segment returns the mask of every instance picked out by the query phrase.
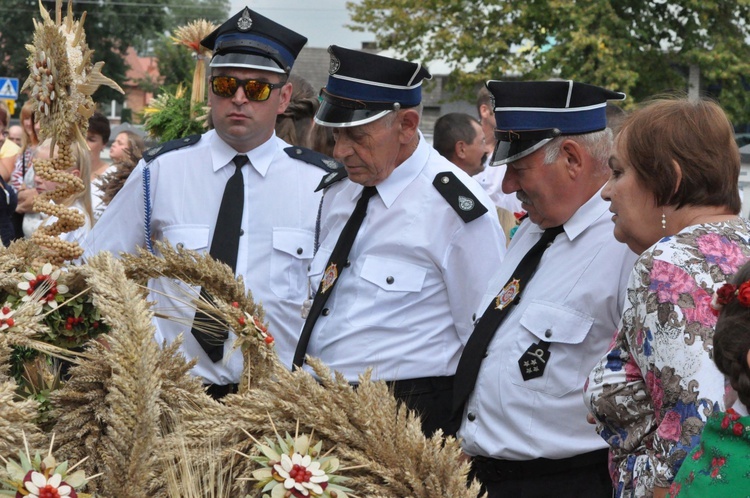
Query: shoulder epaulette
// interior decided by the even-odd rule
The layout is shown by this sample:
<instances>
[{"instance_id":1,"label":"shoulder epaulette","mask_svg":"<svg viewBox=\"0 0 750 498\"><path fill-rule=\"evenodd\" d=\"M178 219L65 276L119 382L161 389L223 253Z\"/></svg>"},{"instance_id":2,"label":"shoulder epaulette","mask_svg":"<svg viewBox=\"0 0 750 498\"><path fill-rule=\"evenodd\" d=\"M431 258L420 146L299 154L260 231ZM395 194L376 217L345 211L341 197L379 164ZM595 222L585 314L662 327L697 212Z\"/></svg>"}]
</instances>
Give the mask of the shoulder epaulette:
<instances>
[{"instance_id":1,"label":"shoulder epaulette","mask_svg":"<svg viewBox=\"0 0 750 498\"><path fill-rule=\"evenodd\" d=\"M165 153L185 147L193 145L199 141L202 135L197 134L173 140L160 144L149 149L143 153L143 158L146 163L153 161L156 158Z\"/></svg>"},{"instance_id":2,"label":"shoulder epaulette","mask_svg":"<svg viewBox=\"0 0 750 498\"><path fill-rule=\"evenodd\" d=\"M314 191L317 192L326 188L348 177L347 171L343 167L339 170L331 172L324 176L318 186Z\"/></svg>"},{"instance_id":3,"label":"shoulder epaulette","mask_svg":"<svg viewBox=\"0 0 750 498\"><path fill-rule=\"evenodd\" d=\"M318 167L329 173L344 169L343 165L326 155L308 148L296 146L284 148L284 150L289 157L300 160Z\"/></svg>"},{"instance_id":4,"label":"shoulder epaulette","mask_svg":"<svg viewBox=\"0 0 750 498\"><path fill-rule=\"evenodd\" d=\"M488 212L487 208L477 199L467 186L462 183L452 172L442 172L437 174L432 184L466 223L470 222Z\"/></svg>"}]
</instances>

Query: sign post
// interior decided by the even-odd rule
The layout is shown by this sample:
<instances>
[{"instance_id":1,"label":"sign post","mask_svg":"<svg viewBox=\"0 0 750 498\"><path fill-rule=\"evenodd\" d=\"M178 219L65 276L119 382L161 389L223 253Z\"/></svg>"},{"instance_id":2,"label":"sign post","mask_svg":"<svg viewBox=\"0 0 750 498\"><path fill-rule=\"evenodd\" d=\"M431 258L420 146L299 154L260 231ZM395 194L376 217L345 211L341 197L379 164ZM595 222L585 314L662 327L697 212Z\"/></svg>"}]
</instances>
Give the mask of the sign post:
<instances>
[{"instance_id":1,"label":"sign post","mask_svg":"<svg viewBox=\"0 0 750 498\"><path fill-rule=\"evenodd\" d=\"M19 85L19 80L16 78L0 77L0 100L3 100L8 106L11 115L15 113L15 102L18 97Z\"/></svg>"}]
</instances>

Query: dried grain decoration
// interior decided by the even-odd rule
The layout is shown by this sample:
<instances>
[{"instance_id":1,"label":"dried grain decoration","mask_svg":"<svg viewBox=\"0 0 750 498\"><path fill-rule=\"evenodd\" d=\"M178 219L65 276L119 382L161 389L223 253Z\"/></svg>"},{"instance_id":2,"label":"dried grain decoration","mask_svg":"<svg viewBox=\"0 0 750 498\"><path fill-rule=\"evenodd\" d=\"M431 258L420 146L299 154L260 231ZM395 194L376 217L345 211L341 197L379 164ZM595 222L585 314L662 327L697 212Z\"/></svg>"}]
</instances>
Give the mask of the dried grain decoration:
<instances>
[{"instance_id":1,"label":"dried grain decoration","mask_svg":"<svg viewBox=\"0 0 750 498\"><path fill-rule=\"evenodd\" d=\"M176 249L169 244L160 242L155 244L158 256L140 248L137 255L123 255L123 262L130 277L143 285L151 278L169 278L193 286L202 285L204 290L213 298L213 304L200 299L196 290L184 295L174 296L187 305L202 309L207 315L217 317L216 330L226 330L227 325L239 338L233 346L241 349L244 360L244 367L240 385L241 392L264 381L276 367L278 360L274 349L271 345L273 330L266 332L263 308L253 302L251 293L246 291L242 277L236 277L230 267L213 259L210 255L184 249ZM173 318L167 310L156 310L158 316L168 319ZM185 286L174 286L176 294Z\"/></svg>"},{"instance_id":2,"label":"dried grain decoration","mask_svg":"<svg viewBox=\"0 0 750 498\"><path fill-rule=\"evenodd\" d=\"M83 28L85 13L80 20L73 19L72 0L69 0L66 18L62 18L62 0L56 0L54 20L39 1L41 21L34 20L34 31L33 44L26 46L30 54L28 60L30 73L21 90L30 92L37 120L40 124L40 139L51 138L50 155L54 155L55 145L59 147L55 158L48 160L42 160L35 164L35 172L42 178L60 183L57 189L35 200L34 209L38 212L57 217L56 222L34 233L32 240L49 250L48 261L59 263L81 257L83 250L75 243L60 240L58 235L78 228L84 224L84 216L58 203L83 190L83 182L68 171L74 164L72 148L76 144L79 150L88 151L85 137L89 119L96 109L91 96L100 85L106 85L123 93L119 85L101 73L103 62L93 64L91 60L93 52L87 45Z\"/></svg>"},{"instance_id":3,"label":"dried grain decoration","mask_svg":"<svg viewBox=\"0 0 750 498\"><path fill-rule=\"evenodd\" d=\"M23 447L23 434L25 433L28 440L32 446L37 448L47 445L48 441L47 437L34 422L37 416L38 403L33 400L20 398L16 393L17 385L13 379L0 374L0 457L6 459L15 457L19 449ZM0 356L6 355L9 349L4 340L0 339Z\"/></svg>"},{"instance_id":4,"label":"dried grain decoration","mask_svg":"<svg viewBox=\"0 0 750 498\"><path fill-rule=\"evenodd\" d=\"M353 490L352 494L361 497L398 497L431 498L437 496L476 497L480 488L475 482L467 489L466 480L469 464L460 462L461 448L453 437L445 438L439 433L428 439L423 435L419 420L414 413L400 406L384 382L372 382L367 374L355 390L340 373L333 375L319 360L311 359L310 363L321 382L305 371L290 372L280 365L262 384L245 392L225 397L225 405L218 405L202 413L200 418L185 421L183 428L184 437L194 441L209 438L221 441L225 450L224 459L225 465L233 464L238 478L250 478L257 467L250 458L237 459L236 451L250 456L258 454L252 439L244 435L245 430L259 440L277 433L311 433L338 457L350 480L346 485ZM246 481L236 481L235 494L241 496L251 492Z\"/></svg>"},{"instance_id":5,"label":"dried grain decoration","mask_svg":"<svg viewBox=\"0 0 750 498\"><path fill-rule=\"evenodd\" d=\"M198 19L176 29L172 39L175 44L183 45L189 49L195 61L195 65L193 77L190 104L190 117L195 118L197 108L205 103L206 73L206 61L211 57L211 51L202 46L200 42L218 27L211 22L203 19Z\"/></svg>"},{"instance_id":6,"label":"dried grain decoration","mask_svg":"<svg viewBox=\"0 0 750 498\"><path fill-rule=\"evenodd\" d=\"M95 304L101 311L104 319L111 327L105 344L92 342L87 357L71 370L72 378L52 398L58 417L54 430L60 442L60 452L71 459L92 456L84 465L87 474L103 473L101 478L90 484L100 496L153 497L153 483L161 457L159 453L163 428L171 425L181 409L200 411L215 402L206 396L199 380L188 375L190 365L178 353L175 345L162 349L153 339L152 313L139 285L127 278L122 263L107 252L91 257L87 265L78 268L91 288Z\"/></svg>"}]
</instances>

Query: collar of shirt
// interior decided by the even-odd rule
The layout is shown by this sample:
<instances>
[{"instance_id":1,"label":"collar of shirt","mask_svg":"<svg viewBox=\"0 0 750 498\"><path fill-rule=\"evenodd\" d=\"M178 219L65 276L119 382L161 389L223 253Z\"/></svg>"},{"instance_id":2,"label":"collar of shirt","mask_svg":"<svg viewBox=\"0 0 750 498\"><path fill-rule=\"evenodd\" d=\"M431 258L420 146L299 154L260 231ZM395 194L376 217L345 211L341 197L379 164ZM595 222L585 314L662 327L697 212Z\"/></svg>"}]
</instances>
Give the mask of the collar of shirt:
<instances>
[{"instance_id":1,"label":"collar of shirt","mask_svg":"<svg viewBox=\"0 0 750 498\"><path fill-rule=\"evenodd\" d=\"M376 186L378 194L387 208L391 206L402 192L408 187L421 172L427 164L430 148L420 130L419 135L419 142L417 147L413 154L402 163L395 168L388 178ZM352 199L358 197L362 189L357 189Z\"/></svg>"},{"instance_id":2,"label":"collar of shirt","mask_svg":"<svg viewBox=\"0 0 750 498\"><path fill-rule=\"evenodd\" d=\"M248 157L253 168L264 178L277 151L277 141L275 133L268 140L259 146L245 153ZM227 165L233 164L232 160L239 152L227 144L226 144L213 129L207 137L210 141L210 147L214 173Z\"/></svg>"},{"instance_id":3,"label":"collar of shirt","mask_svg":"<svg viewBox=\"0 0 750 498\"><path fill-rule=\"evenodd\" d=\"M608 211L609 203L602 198L601 189L578 209L568 221L563 224L564 231L571 242L604 214ZM540 233L545 230L535 225L529 228L529 232L535 232Z\"/></svg>"}]
</instances>

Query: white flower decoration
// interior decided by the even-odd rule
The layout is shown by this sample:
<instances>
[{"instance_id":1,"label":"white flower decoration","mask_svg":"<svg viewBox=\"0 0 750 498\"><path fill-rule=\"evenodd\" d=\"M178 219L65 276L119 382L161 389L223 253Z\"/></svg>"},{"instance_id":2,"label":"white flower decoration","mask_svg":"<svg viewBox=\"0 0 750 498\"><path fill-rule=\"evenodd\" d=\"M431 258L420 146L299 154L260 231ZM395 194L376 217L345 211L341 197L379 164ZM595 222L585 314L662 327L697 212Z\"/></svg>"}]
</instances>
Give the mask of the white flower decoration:
<instances>
[{"instance_id":1,"label":"white flower decoration","mask_svg":"<svg viewBox=\"0 0 750 498\"><path fill-rule=\"evenodd\" d=\"M322 495L323 489L319 484L328 481L328 477L324 471L320 469L320 462L317 461L313 462L310 455L302 456L300 453L294 452L291 458L285 454L281 455L281 462L274 465L274 469L284 480L283 484L285 489L295 489L307 497L311 492L317 495Z\"/></svg>"},{"instance_id":2,"label":"white flower decoration","mask_svg":"<svg viewBox=\"0 0 750 498\"><path fill-rule=\"evenodd\" d=\"M48 479L41 473L34 471L30 477L30 481L25 481L24 486L29 492L28 498L39 498L44 493L45 496L49 496L50 491L54 490L60 498L71 497L72 488L66 484L62 484L62 478L61 474L55 473Z\"/></svg>"},{"instance_id":3,"label":"white flower decoration","mask_svg":"<svg viewBox=\"0 0 750 498\"><path fill-rule=\"evenodd\" d=\"M57 282L60 275L60 269L53 270L51 263L46 263L42 268L41 272L37 275L31 272L26 272L22 275L25 281L17 284L18 288L24 292L22 301L27 302L40 296L40 300L54 310L59 306L55 299L56 295L60 293L65 294L69 292L68 287Z\"/></svg>"}]
</instances>

